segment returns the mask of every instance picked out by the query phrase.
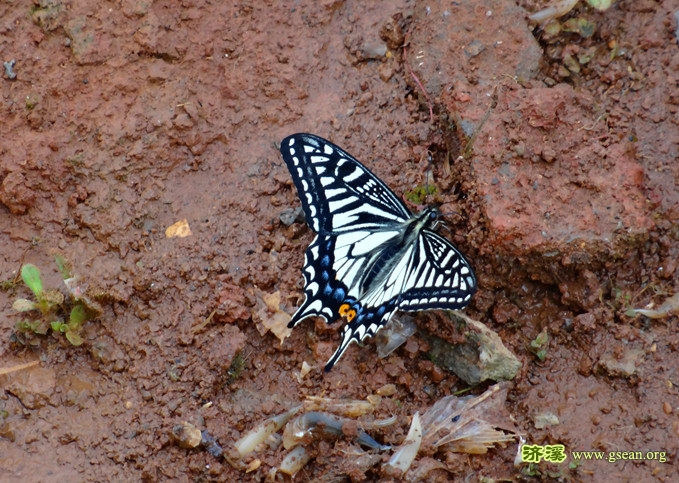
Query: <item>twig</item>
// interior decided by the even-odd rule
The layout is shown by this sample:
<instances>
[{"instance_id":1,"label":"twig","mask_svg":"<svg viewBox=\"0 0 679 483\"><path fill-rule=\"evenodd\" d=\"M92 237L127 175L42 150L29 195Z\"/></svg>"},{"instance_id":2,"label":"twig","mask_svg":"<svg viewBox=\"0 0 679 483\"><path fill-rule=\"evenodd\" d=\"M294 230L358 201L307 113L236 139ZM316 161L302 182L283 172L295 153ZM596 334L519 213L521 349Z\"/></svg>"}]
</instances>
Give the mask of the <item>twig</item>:
<instances>
[{"instance_id":1,"label":"twig","mask_svg":"<svg viewBox=\"0 0 679 483\"><path fill-rule=\"evenodd\" d=\"M4 368L0 368L0 375L4 375L7 374L32 367L38 365L40 361L36 360L28 363L17 365L12 367Z\"/></svg>"},{"instance_id":2,"label":"twig","mask_svg":"<svg viewBox=\"0 0 679 483\"><path fill-rule=\"evenodd\" d=\"M193 335L195 335L202 331L211 321L217 310L218 309L214 309L209 315L206 319L199 324L191 328L191 331Z\"/></svg>"}]
</instances>

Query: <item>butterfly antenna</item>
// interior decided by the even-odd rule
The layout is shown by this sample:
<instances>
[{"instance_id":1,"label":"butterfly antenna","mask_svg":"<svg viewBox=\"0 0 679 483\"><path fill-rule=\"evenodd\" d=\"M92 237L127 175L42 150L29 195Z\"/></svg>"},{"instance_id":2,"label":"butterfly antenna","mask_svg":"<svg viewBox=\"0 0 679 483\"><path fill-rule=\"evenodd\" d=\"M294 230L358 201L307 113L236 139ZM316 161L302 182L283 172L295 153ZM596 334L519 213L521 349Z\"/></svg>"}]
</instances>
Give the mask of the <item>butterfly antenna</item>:
<instances>
[{"instance_id":1,"label":"butterfly antenna","mask_svg":"<svg viewBox=\"0 0 679 483\"><path fill-rule=\"evenodd\" d=\"M461 217L461 213L455 211L452 211L448 212L439 212L439 218L435 221L439 224L437 224L437 229L439 226L445 229L448 233L452 235L452 231L450 227L448 225L443 219L445 217L450 217L454 216Z\"/></svg>"},{"instance_id":2,"label":"butterfly antenna","mask_svg":"<svg viewBox=\"0 0 679 483\"><path fill-rule=\"evenodd\" d=\"M450 227L445 221L441 221L440 226L441 229L446 232L448 236L454 236L454 232L453 231Z\"/></svg>"}]
</instances>

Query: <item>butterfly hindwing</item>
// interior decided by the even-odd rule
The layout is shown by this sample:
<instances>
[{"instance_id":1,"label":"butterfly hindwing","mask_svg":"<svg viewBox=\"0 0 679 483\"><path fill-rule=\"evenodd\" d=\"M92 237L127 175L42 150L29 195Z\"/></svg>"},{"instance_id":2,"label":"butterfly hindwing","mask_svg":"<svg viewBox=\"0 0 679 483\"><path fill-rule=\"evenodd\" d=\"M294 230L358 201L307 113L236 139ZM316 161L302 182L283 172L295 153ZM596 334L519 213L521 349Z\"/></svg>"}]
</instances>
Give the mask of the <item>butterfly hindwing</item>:
<instances>
[{"instance_id":1,"label":"butterfly hindwing","mask_svg":"<svg viewBox=\"0 0 679 483\"><path fill-rule=\"evenodd\" d=\"M369 265L380 244L390 239L387 235L393 237L396 232L376 232L365 230L357 230L335 236L331 235L318 235L306 250L303 271L305 279L305 301L289 322L288 326L292 327L305 318L313 316L320 316L330 323L340 318L339 307L344 303L354 304L362 294L360 281L369 270ZM374 305L381 305L382 301Z\"/></svg>"},{"instance_id":2,"label":"butterfly hindwing","mask_svg":"<svg viewBox=\"0 0 679 483\"><path fill-rule=\"evenodd\" d=\"M398 309L406 311L416 311L432 309L440 309L455 310L467 306L476 288L476 278L469 264L461 253L449 241L428 229L423 229L418 238L416 256L414 262L409 271L410 276L399 299Z\"/></svg>"},{"instance_id":3,"label":"butterfly hindwing","mask_svg":"<svg viewBox=\"0 0 679 483\"><path fill-rule=\"evenodd\" d=\"M382 327L389 321L396 309L393 298L392 300L380 306L367 309L356 318L344 326L342 332L340 339L340 343L335 352L326 364L325 371L329 371L344 353L348 347L353 342L361 342L364 338L374 336L378 330Z\"/></svg>"},{"instance_id":4,"label":"butterfly hindwing","mask_svg":"<svg viewBox=\"0 0 679 483\"><path fill-rule=\"evenodd\" d=\"M311 134L296 134L282 140L281 151L299 194L307 221L317 235L306 251L303 272L305 280L305 301L291 318L289 328L310 316L323 317L329 324L343 317L347 322L342 331L340 344L324 369L329 371L351 343L373 335L386 324L397 310L414 311L433 309L458 309L467 305L476 288L476 280L469 264L464 257L449 241L427 228L435 223L436 211L430 208L414 216L388 187L358 161L334 144Z\"/></svg>"},{"instance_id":5,"label":"butterfly hindwing","mask_svg":"<svg viewBox=\"0 0 679 483\"><path fill-rule=\"evenodd\" d=\"M329 323L340 318L339 307L347 298L348 288L345 283L337 279L334 260L335 242L334 236L318 235L309 246L305 254L305 262L303 270L305 281L305 301L289 322L288 327L292 327L305 318L313 316L323 317Z\"/></svg>"},{"instance_id":6,"label":"butterfly hindwing","mask_svg":"<svg viewBox=\"0 0 679 483\"><path fill-rule=\"evenodd\" d=\"M375 291L362 300L362 310L356 319L344 326L340 340L340 344L326 366L328 371L347 349L351 342L360 342L366 337L375 335L378 330L387 323L396 310L413 311L432 309L459 309L467 305L476 287L476 280L473 272L462 254L449 242L435 233L424 229L418 238L418 244L407 251L389 275L381 291Z\"/></svg>"}]
</instances>

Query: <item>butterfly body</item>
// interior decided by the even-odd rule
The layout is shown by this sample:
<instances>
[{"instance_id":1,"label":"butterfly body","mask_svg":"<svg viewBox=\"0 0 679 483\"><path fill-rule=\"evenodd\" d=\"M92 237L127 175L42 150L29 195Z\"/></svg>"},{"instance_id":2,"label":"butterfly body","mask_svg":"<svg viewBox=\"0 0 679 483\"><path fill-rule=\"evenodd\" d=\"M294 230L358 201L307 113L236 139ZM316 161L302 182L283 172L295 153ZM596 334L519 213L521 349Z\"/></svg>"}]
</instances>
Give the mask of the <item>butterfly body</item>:
<instances>
[{"instance_id":1,"label":"butterfly body","mask_svg":"<svg viewBox=\"0 0 679 483\"><path fill-rule=\"evenodd\" d=\"M385 184L352 156L328 141L310 134L295 134L281 141L281 151L301 199L307 222L317 235L306 251L303 273L305 280L305 301L291 318L290 328L307 317L318 316L330 323L341 318L347 320L340 345L325 367L327 372L336 363L350 343L375 334L397 310L412 311L431 309L458 309L467 305L476 288L476 280L470 266L461 253L449 242L434 232L438 214L435 208L427 208L415 216Z\"/></svg>"}]
</instances>

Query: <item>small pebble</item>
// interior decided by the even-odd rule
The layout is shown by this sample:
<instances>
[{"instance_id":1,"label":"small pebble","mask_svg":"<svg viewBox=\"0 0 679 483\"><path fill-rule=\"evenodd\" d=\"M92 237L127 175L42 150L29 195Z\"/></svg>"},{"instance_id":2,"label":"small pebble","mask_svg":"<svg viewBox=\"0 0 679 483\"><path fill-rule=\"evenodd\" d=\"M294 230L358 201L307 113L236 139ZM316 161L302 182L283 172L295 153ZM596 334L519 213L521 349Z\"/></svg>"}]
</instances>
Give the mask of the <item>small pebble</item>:
<instances>
[{"instance_id":1,"label":"small pebble","mask_svg":"<svg viewBox=\"0 0 679 483\"><path fill-rule=\"evenodd\" d=\"M301 207L294 208L288 208L282 212L279 216L280 221L285 225L288 226L292 225L294 223L301 223L305 221L304 213Z\"/></svg>"},{"instance_id":2,"label":"small pebble","mask_svg":"<svg viewBox=\"0 0 679 483\"><path fill-rule=\"evenodd\" d=\"M210 435L207 429L206 429L201 432L201 444L206 450L211 455L216 458L220 458L223 454L223 450L215 438Z\"/></svg>"},{"instance_id":3,"label":"small pebble","mask_svg":"<svg viewBox=\"0 0 679 483\"><path fill-rule=\"evenodd\" d=\"M379 41L375 43L366 43L362 46L361 51L361 56L362 60L368 60L381 59L386 55L387 51L387 46Z\"/></svg>"},{"instance_id":4,"label":"small pebble","mask_svg":"<svg viewBox=\"0 0 679 483\"><path fill-rule=\"evenodd\" d=\"M170 436L176 444L183 448L189 449L194 448L201 444L202 439L201 430L190 423L186 422L182 422L181 424L173 427Z\"/></svg>"},{"instance_id":5,"label":"small pebble","mask_svg":"<svg viewBox=\"0 0 679 483\"><path fill-rule=\"evenodd\" d=\"M485 48L484 44L478 40L473 40L464 50L465 54L470 57L474 57L480 54Z\"/></svg>"},{"instance_id":6,"label":"small pebble","mask_svg":"<svg viewBox=\"0 0 679 483\"><path fill-rule=\"evenodd\" d=\"M434 365L430 373L430 377L434 383L438 383L440 382L446 377L446 373L438 366Z\"/></svg>"},{"instance_id":7,"label":"small pebble","mask_svg":"<svg viewBox=\"0 0 679 483\"><path fill-rule=\"evenodd\" d=\"M381 396L390 396L396 393L396 386L393 384L386 384L376 390L376 394L380 395Z\"/></svg>"},{"instance_id":8,"label":"small pebble","mask_svg":"<svg viewBox=\"0 0 679 483\"><path fill-rule=\"evenodd\" d=\"M16 61L17 60L13 59L8 62L3 62L4 69L7 76L10 80L14 80L17 76L13 69L16 64Z\"/></svg>"},{"instance_id":9,"label":"small pebble","mask_svg":"<svg viewBox=\"0 0 679 483\"><path fill-rule=\"evenodd\" d=\"M663 411L668 415L672 413L673 409L670 403L666 402L664 402L663 405Z\"/></svg>"}]
</instances>

